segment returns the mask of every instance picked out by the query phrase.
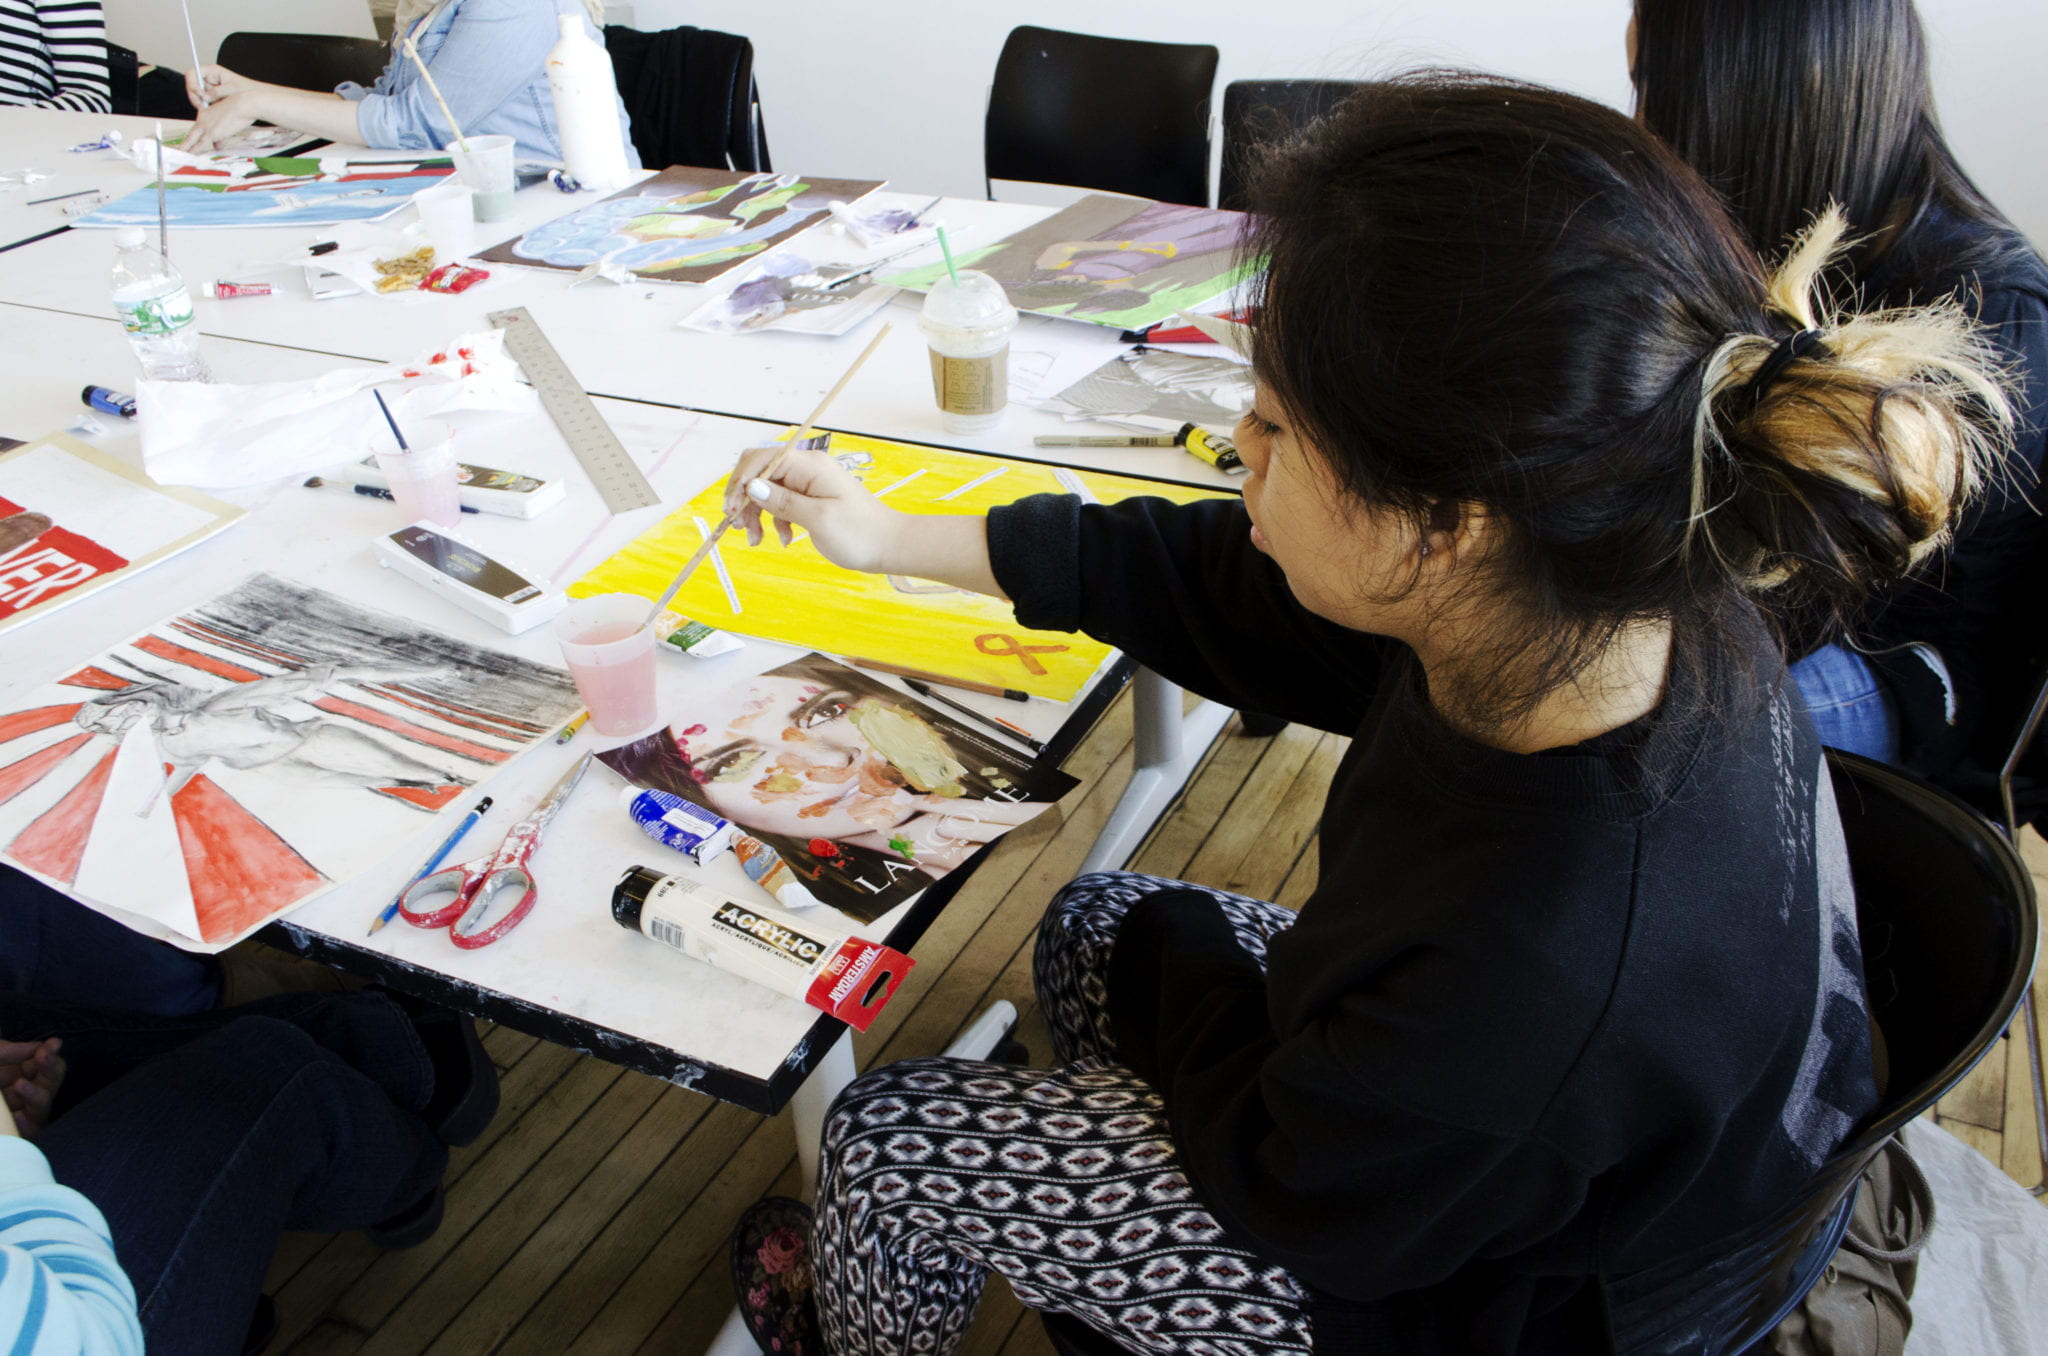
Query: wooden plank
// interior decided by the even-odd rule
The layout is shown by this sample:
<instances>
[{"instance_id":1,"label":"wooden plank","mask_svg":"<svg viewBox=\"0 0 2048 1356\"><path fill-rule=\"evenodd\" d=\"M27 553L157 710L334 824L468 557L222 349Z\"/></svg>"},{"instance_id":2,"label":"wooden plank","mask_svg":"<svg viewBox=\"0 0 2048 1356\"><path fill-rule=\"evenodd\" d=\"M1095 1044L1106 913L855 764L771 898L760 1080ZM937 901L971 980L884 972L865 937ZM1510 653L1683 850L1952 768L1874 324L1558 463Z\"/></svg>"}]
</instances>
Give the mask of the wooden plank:
<instances>
[{"instance_id":1,"label":"wooden plank","mask_svg":"<svg viewBox=\"0 0 2048 1356\"><path fill-rule=\"evenodd\" d=\"M1313 893L1319 881L1319 837L1310 837L1287 878L1273 898L1281 906L1298 911Z\"/></svg>"},{"instance_id":2,"label":"wooden plank","mask_svg":"<svg viewBox=\"0 0 2048 1356\"><path fill-rule=\"evenodd\" d=\"M566 1351L597 1356L612 1356L640 1348L708 1264L721 1254L732 1227L746 1207L766 1193L795 1162L787 1110L773 1119L763 1119L722 1164L703 1190L680 1212Z\"/></svg>"},{"instance_id":3,"label":"wooden plank","mask_svg":"<svg viewBox=\"0 0 2048 1356\"><path fill-rule=\"evenodd\" d=\"M590 1175L592 1171L650 1109L668 1085L647 1075L621 1071L565 1134L548 1147L439 1260L420 1276L420 1280L396 1307L388 1307L389 1285L358 1285L335 1305L338 1317L367 1326L378 1324L377 1334L364 1348L372 1356L410 1356L421 1351L470 1296L474 1296L498 1274L514 1252Z\"/></svg>"},{"instance_id":4,"label":"wooden plank","mask_svg":"<svg viewBox=\"0 0 2048 1356\"><path fill-rule=\"evenodd\" d=\"M2007 1061L2004 1083L2005 1097L2000 1167L2020 1185L2031 1189L2042 1182L2041 1148L2037 1128L2034 1082L2028 1066L2033 1051L2023 1027L2030 1014L2024 1008L2016 1018L2005 1042Z\"/></svg>"},{"instance_id":5,"label":"wooden plank","mask_svg":"<svg viewBox=\"0 0 2048 1356\"><path fill-rule=\"evenodd\" d=\"M1177 879L1186 869L1271 741L1247 736L1233 725L1213 744L1193 776L1184 795L1133 856L1130 870Z\"/></svg>"},{"instance_id":6,"label":"wooden plank","mask_svg":"<svg viewBox=\"0 0 2048 1356\"><path fill-rule=\"evenodd\" d=\"M501 1220L502 1206L477 1232L484 1235L502 1228L510 1233L511 1256L484 1271L481 1284L452 1292L459 1314L427 1350L460 1353L495 1350L526 1313L623 1206L630 1201L672 1149L702 1122L714 1103L705 1096L645 1079L656 1090L651 1107L611 1146L567 1196L536 1228L522 1229L509 1216ZM545 1164L536 1165L531 1182L560 1172ZM601 1103L585 1121L611 1116Z\"/></svg>"},{"instance_id":7,"label":"wooden plank","mask_svg":"<svg viewBox=\"0 0 2048 1356\"><path fill-rule=\"evenodd\" d=\"M1238 893L1252 893L1241 880L1248 868L1266 866L1265 848L1274 831L1274 818L1282 814L1286 799L1323 735L1307 726L1290 725L1268 740L1249 774L1236 789L1223 816L1212 825L1202 845L1181 873L1187 879ZM1289 861L1314 822L1307 818L1299 838L1290 846ZM1287 819L1302 823L1302 815L1283 815Z\"/></svg>"},{"instance_id":8,"label":"wooden plank","mask_svg":"<svg viewBox=\"0 0 2048 1356\"><path fill-rule=\"evenodd\" d=\"M749 1133L767 1122L763 1116L726 1103L715 1103L690 1134L675 1145L630 1201L569 1261L570 1265L526 1312L497 1349L501 1356L552 1356L566 1350L674 1222L705 1187Z\"/></svg>"},{"instance_id":9,"label":"wooden plank","mask_svg":"<svg viewBox=\"0 0 2048 1356\"><path fill-rule=\"evenodd\" d=\"M568 1072L544 1091L535 1104L482 1154L477 1156L448 1195L444 1221L438 1233L421 1245L398 1252L378 1253L371 1248L371 1261L349 1278L327 1307L326 1315L373 1335L411 1292L553 1145L623 1073L622 1069L572 1054ZM362 1243L360 1236L348 1236L342 1241Z\"/></svg>"},{"instance_id":10,"label":"wooden plank","mask_svg":"<svg viewBox=\"0 0 2048 1356\"><path fill-rule=\"evenodd\" d=\"M704 1264L638 1350L648 1356L673 1356L704 1351L736 1304L729 1260L729 1226ZM796 1196L800 1194L800 1173L793 1160L763 1195Z\"/></svg>"},{"instance_id":11,"label":"wooden plank","mask_svg":"<svg viewBox=\"0 0 2048 1356\"><path fill-rule=\"evenodd\" d=\"M1937 1110L1944 1121L1965 1121L1994 1132L2002 1130L2005 1112L2005 1083L2006 1063L2005 1052L2001 1044L1988 1053L1955 1088L1938 1103Z\"/></svg>"},{"instance_id":12,"label":"wooden plank","mask_svg":"<svg viewBox=\"0 0 2048 1356\"><path fill-rule=\"evenodd\" d=\"M584 1060L576 1052L544 1043L537 1046L500 1081L501 1104L499 1114L475 1143L451 1152L447 1186L451 1213L469 1198L462 1181L472 1167L515 1129L531 1137L541 1133L538 1128L523 1129L527 1115ZM325 1247L283 1285L271 1291L280 1311L279 1349L290 1345L298 1335L327 1315L330 1305L362 1274L386 1256L357 1232L331 1237ZM444 1220L442 1234L450 1227Z\"/></svg>"},{"instance_id":13,"label":"wooden plank","mask_svg":"<svg viewBox=\"0 0 2048 1356\"><path fill-rule=\"evenodd\" d=\"M990 1274L973 1322L957 1347L954 1356L995 1356L1003 1350L1013 1331L1021 1322L1037 1327L1037 1319L1016 1298L1005 1279L1000 1274Z\"/></svg>"},{"instance_id":14,"label":"wooden plank","mask_svg":"<svg viewBox=\"0 0 2048 1356\"><path fill-rule=\"evenodd\" d=\"M1001 1356L1059 1356L1037 1313L1026 1310L1012 1330L1010 1337L1001 1350Z\"/></svg>"}]
</instances>

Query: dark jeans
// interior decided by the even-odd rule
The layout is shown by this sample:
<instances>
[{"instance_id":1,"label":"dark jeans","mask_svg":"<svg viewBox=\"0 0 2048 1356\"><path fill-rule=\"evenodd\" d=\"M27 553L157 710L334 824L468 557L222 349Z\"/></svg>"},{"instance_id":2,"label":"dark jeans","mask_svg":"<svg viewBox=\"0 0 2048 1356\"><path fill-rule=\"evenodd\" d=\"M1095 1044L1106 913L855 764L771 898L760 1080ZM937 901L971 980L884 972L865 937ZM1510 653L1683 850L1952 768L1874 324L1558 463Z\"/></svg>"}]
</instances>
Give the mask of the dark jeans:
<instances>
[{"instance_id":1,"label":"dark jeans","mask_svg":"<svg viewBox=\"0 0 2048 1356\"><path fill-rule=\"evenodd\" d=\"M0 993L0 1034L17 1041L60 1035L69 1071L53 1121L37 1137L58 1181L81 1192L107 1216L117 1256L134 1285L151 1356L239 1352L281 1231L337 1231L367 1226L397 1216L433 1191L446 1168L446 1151L418 1115L434 1091L433 1066L408 1017L389 998L373 993L283 995L226 1011L177 1018L102 1011Z\"/></svg>"},{"instance_id":2,"label":"dark jeans","mask_svg":"<svg viewBox=\"0 0 2048 1356\"><path fill-rule=\"evenodd\" d=\"M0 864L0 991L34 995L60 1003L166 1015L200 1013L215 1007L220 997L220 966L213 957L193 954L138 934L12 868Z\"/></svg>"}]
</instances>

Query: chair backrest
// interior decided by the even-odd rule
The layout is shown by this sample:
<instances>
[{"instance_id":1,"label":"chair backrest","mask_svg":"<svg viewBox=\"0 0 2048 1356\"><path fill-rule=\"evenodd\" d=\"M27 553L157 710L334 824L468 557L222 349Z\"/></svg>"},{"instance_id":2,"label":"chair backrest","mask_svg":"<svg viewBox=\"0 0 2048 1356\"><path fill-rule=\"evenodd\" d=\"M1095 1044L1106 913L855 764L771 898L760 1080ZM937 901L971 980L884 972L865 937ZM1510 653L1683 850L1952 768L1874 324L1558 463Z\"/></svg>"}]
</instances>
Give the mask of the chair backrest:
<instances>
[{"instance_id":1,"label":"chair backrest","mask_svg":"<svg viewBox=\"0 0 2048 1356\"><path fill-rule=\"evenodd\" d=\"M629 115L632 139L644 166L657 169L676 164L725 168L753 172L771 170L753 62L753 46L746 37L686 26L649 34L621 26L607 26L605 34L618 90Z\"/></svg>"},{"instance_id":2,"label":"chair backrest","mask_svg":"<svg viewBox=\"0 0 2048 1356\"><path fill-rule=\"evenodd\" d=\"M1218 52L1214 46L1124 40L1025 26L1012 30L996 65L985 125L985 173L988 178L1063 184L1198 206L1207 206L1211 102Z\"/></svg>"},{"instance_id":3,"label":"chair backrest","mask_svg":"<svg viewBox=\"0 0 2048 1356\"><path fill-rule=\"evenodd\" d=\"M1827 753L1853 876L1869 1006L1888 1052L1889 1085L1877 1108L1825 1164L1806 1195L1769 1223L1695 1255L1609 1285L1617 1351L1630 1356L1741 1353L1776 1326L1818 1280L1842 1238L1861 1172L1887 1140L1957 1084L2002 1035L2032 980L2040 926L2031 877L1999 830L1962 801L1896 768L1831 749Z\"/></svg>"},{"instance_id":4,"label":"chair backrest","mask_svg":"<svg viewBox=\"0 0 2048 1356\"><path fill-rule=\"evenodd\" d=\"M391 57L390 48L374 39L315 34L235 32L223 39L216 55L219 64L254 80L306 90L331 91L342 83L353 81L367 86L376 82Z\"/></svg>"},{"instance_id":5,"label":"chair backrest","mask_svg":"<svg viewBox=\"0 0 2048 1356\"><path fill-rule=\"evenodd\" d=\"M1261 148L1282 139L1330 111L1365 83L1352 80L1294 80L1236 80L1226 85L1222 103L1222 140L1217 205L1224 209L1245 210L1248 176Z\"/></svg>"}]
</instances>

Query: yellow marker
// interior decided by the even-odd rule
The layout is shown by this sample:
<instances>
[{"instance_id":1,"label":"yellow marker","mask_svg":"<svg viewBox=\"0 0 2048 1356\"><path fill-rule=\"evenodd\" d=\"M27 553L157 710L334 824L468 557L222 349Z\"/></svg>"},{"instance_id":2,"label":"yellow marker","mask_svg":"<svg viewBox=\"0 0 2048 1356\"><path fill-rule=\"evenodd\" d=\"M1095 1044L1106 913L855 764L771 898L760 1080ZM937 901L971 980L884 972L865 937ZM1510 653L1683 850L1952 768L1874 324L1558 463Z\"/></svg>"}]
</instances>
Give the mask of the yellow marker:
<instances>
[{"instance_id":1,"label":"yellow marker","mask_svg":"<svg viewBox=\"0 0 2048 1356\"><path fill-rule=\"evenodd\" d=\"M589 712L585 710L574 717L564 728L555 741L557 745L565 744L576 735L589 718Z\"/></svg>"}]
</instances>

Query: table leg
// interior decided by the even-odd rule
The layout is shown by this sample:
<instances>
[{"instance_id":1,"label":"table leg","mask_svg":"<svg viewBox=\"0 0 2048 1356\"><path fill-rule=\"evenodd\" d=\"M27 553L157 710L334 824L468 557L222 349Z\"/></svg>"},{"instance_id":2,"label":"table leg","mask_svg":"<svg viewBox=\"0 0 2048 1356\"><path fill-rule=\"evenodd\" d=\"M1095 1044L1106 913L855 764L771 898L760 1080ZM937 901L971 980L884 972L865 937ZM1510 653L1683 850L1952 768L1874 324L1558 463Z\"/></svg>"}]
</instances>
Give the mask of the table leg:
<instances>
[{"instance_id":1,"label":"table leg","mask_svg":"<svg viewBox=\"0 0 2048 1356\"><path fill-rule=\"evenodd\" d=\"M1128 786L1082 866L1081 873L1121 869L1166 809L1180 793L1201 758L1231 715L1229 707L1206 701L1183 717L1181 688L1142 666L1133 677L1135 770Z\"/></svg>"}]
</instances>

